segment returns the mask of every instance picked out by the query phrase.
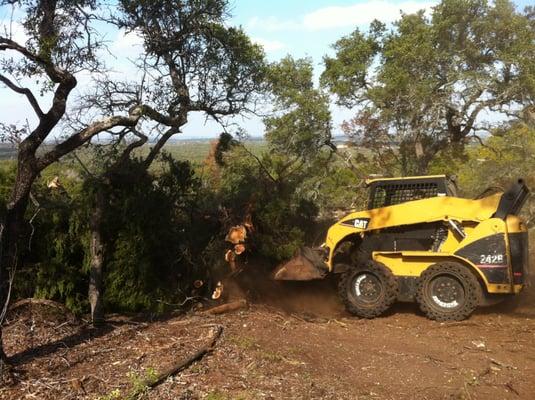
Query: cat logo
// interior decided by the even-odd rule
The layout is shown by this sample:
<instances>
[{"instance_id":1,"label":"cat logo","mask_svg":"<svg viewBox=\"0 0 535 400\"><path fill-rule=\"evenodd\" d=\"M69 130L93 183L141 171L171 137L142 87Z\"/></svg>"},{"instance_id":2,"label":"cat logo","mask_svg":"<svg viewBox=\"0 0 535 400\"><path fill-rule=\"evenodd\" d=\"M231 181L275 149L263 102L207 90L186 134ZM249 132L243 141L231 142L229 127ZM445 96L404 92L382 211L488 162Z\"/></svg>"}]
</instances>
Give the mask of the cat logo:
<instances>
[{"instance_id":1,"label":"cat logo","mask_svg":"<svg viewBox=\"0 0 535 400\"><path fill-rule=\"evenodd\" d=\"M342 224L353 227L359 229L365 230L368 227L370 220L369 218L357 218L355 219L350 220L343 222L342 223Z\"/></svg>"},{"instance_id":2,"label":"cat logo","mask_svg":"<svg viewBox=\"0 0 535 400\"><path fill-rule=\"evenodd\" d=\"M370 219L366 218L361 218L363 219L358 218L356 219L355 219L353 224L355 228L362 229L367 229Z\"/></svg>"}]
</instances>

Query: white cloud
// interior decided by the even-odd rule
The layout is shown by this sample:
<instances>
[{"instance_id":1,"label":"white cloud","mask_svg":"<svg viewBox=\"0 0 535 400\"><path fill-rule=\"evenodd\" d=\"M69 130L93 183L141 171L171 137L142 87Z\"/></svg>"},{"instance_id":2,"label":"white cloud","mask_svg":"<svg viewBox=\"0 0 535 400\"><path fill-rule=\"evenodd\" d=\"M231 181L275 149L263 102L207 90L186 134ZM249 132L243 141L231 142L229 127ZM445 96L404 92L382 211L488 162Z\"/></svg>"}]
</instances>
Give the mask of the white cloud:
<instances>
[{"instance_id":1,"label":"white cloud","mask_svg":"<svg viewBox=\"0 0 535 400\"><path fill-rule=\"evenodd\" d=\"M112 56L104 57L107 65L111 69L117 80L127 80L139 78L140 72L135 64L144 51L143 46L143 37L137 32L129 32L127 33L122 29L117 32L115 39L109 47Z\"/></svg>"},{"instance_id":2,"label":"white cloud","mask_svg":"<svg viewBox=\"0 0 535 400\"><path fill-rule=\"evenodd\" d=\"M127 32L122 29L117 32L116 38L111 47L112 52L118 57L122 56L131 58L138 55L142 52L143 48L143 38L136 32Z\"/></svg>"},{"instance_id":3,"label":"white cloud","mask_svg":"<svg viewBox=\"0 0 535 400\"><path fill-rule=\"evenodd\" d=\"M275 16L261 17L254 16L247 22L246 27L252 29L259 28L266 31L278 31L295 30L300 28L300 24L298 21L290 20L281 20Z\"/></svg>"},{"instance_id":4,"label":"white cloud","mask_svg":"<svg viewBox=\"0 0 535 400\"><path fill-rule=\"evenodd\" d=\"M276 52L277 51L285 48L286 46L285 44L279 41L260 38L253 38L252 41L262 46L263 46L264 49L266 53Z\"/></svg>"},{"instance_id":5,"label":"white cloud","mask_svg":"<svg viewBox=\"0 0 535 400\"><path fill-rule=\"evenodd\" d=\"M390 1L380 0L373 0L368 2L356 4L351 6L334 7L328 7L317 10L304 16L303 21L303 26L309 30L318 30L360 25L369 24L372 20L377 19L383 22L392 22L400 17L400 10L406 13L413 13L419 10L428 8L436 4L436 1L424 1L422 2L410 1L399 3L394 3Z\"/></svg>"},{"instance_id":6,"label":"white cloud","mask_svg":"<svg viewBox=\"0 0 535 400\"><path fill-rule=\"evenodd\" d=\"M318 9L305 15L297 20L281 20L273 16L264 18L254 17L246 24L249 29L259 29L267 31L279 31L300 30L315 31L369 24L372 20L377 19L383 22L392 22L400 17L400 11L407 13L413 13L421 9L429 10L433 6L437 4L437 0L405 1L400 3L389 0L371 0L346 6L331 6Z\"/></svg>"},{"instance_id":7,"label":"white cloud","mask_svg":"<svg viewBox=\"0 0 535 400\"><path fill-rule=\"evenodd\" d=\"M14 21L4 20L0 20L0 27L1 25L0 35L4 36L11 39L20 44L24 45L28 39L28 37L25 32L23 26L19 23Z\"/></svg>"}]
</instances>

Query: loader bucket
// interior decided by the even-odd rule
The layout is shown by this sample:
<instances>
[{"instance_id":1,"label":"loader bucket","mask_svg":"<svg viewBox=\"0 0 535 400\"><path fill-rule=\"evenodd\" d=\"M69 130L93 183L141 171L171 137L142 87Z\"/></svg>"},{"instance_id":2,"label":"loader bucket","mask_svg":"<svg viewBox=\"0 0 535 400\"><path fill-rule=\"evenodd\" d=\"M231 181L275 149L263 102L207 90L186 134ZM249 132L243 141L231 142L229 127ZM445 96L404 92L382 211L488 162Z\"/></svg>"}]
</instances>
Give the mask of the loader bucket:
<instances>
[{"instance_id":1,"label":"loader bucket","mask_svg":"<svg viewBox=\"0 0 535 400\"><path fill-rule=\"evenodd\" d=\"M324 262L319 251L311 248L301 248L293 258L277 267L273 273L273 280L284 280L305 281L319 279L323 279L326 275L328 271L328 267Z\"/></svg>"}]
</instances>

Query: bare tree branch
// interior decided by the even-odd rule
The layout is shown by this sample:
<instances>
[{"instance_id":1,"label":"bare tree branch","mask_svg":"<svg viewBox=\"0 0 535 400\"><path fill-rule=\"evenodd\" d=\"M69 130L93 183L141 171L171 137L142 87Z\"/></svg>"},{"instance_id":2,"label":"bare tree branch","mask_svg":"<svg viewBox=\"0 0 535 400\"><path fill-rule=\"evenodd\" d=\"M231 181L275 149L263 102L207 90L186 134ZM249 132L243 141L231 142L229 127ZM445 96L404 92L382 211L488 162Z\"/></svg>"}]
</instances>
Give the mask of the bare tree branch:
<instances>
[{"instance_id":1,"label":"bare tree branch","mask_svg":"<svg viewBox=\"0 0 535 400\"><path fill-rule=\"evenodd\" d=\"M47 166L79 147L96 135L117 126L135 126L141 116L140 108L136 108L127 116L114 116L103 119L92 124L86 128L72 135L39 158L37 160L36 164L39 169L43 169Z\"/></svg>"},{"instance_id":2,"label":"bare tree branch","mask_svg":"<svg viewBox=\"0 0 535 400\"><path fill-rule=\"evenodd\" d=\"M179 132L179 128L173 126L163 133L156 143L150 150L147 156L144 161L144 165L147 169L152 163L163 147L171 137L175 134Z\"/></svg>"},{"instance_id":3,"label":"bare tree branch","mask_svg":"<svg viewBox=\"0 0 535 400\"><path fill-rule=\"evenodd\" d=\"M18 86L9 79L4 75L0 73L0 81L6 85L9 88L17 93L25 95L38 117L41 118L44 114L40 107L38 102L33 94L29 89Z\"/></svg>"}]
</instances>

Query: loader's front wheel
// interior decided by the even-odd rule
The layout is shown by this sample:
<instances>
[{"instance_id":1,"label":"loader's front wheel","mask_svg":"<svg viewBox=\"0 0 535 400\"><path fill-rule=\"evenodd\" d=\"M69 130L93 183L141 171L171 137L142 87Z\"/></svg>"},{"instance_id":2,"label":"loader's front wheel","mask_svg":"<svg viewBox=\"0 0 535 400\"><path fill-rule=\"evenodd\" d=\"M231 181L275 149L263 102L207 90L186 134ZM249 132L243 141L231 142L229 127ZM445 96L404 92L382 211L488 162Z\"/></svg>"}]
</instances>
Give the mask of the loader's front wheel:
<instances>
[{"instance_id":1,"label":"loader's front wheel","mask_svg":"<svg viewBox=\"0 0 535 400\"><path fill-rule=\"evenodd\" d=\"M416 298L421 310L425 313L428 318L439 321L459 321L467 318L475 309L479 305L482 294L481 286L475 276L464 266L456 263L448 262L432 265L423 272L419 280Z\"/></svg>"},{"instance_id":2,"label":"loader's front wheel","mask_svg":"<svg viewBox=\"0 0 535 400\"><path fill-rule=\"evenodd\" d=\"M386 268L383 264L373 261L368 262L355 268L351 268L342 275L339 284L339 294L349 312L360 317L367 318L373 318L378 316L385 312L396 300L398 288L396 279L388 268Z\"/></svg>"}]
</instances>

